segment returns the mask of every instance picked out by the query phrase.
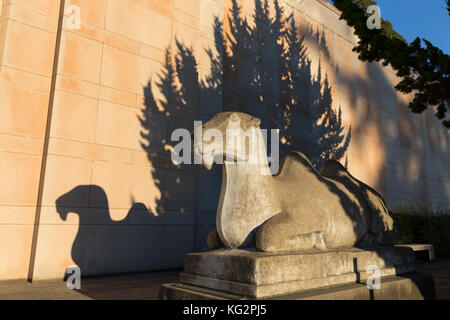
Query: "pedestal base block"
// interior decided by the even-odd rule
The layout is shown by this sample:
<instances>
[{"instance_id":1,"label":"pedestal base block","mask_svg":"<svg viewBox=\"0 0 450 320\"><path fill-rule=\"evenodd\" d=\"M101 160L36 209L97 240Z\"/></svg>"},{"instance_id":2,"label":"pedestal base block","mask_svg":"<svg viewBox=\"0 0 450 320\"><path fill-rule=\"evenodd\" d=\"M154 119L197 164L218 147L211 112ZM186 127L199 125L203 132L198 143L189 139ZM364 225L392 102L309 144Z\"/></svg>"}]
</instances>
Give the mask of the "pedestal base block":
<instances>
[{"instance_id":1,"label":"pedestal base block","mask_svg":"<svg viewBox=\"0 0 450 320\"><path fill-rule=\"evenodd\" d=\"M415 273L415 253L408 247L390 246L367 250L352 248L338 250L280 253L268 253L246 250L237 250L223 249L209 252L188 254L185 259L184 270L180 275L180 283L164 285L161 290L161 299L174 299L190 297L190 299L273 299L279 297L290 299L332 299L340 297L344 299L361 299L379 297L386 299L393 297L406 299L429 298L434 294L434 279ZM366 281L375 277L380 277L382 289L369 290Z\"/></svg>"}]
</instances>

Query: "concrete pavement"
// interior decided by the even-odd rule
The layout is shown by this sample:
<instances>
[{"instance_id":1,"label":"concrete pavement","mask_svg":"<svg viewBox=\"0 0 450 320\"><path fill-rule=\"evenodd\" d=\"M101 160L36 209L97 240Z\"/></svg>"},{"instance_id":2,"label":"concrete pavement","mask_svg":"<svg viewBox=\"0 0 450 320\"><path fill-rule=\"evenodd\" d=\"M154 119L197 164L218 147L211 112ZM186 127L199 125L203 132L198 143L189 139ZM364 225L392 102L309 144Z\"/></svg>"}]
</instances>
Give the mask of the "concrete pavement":
<instances>
[{"instance_id":1,"label":"concrete pavement","mask_svg":"<svg viewBox=\"0 0 450 320\"><path fill-rule=\"evenodd\" d=\"M161 284L175 282L178 280L178 275L181 270L175 270L173 271L168 271L144 273L124 275L108 276L83 279L81 283L81 290L69 290L65 282L60 280L44 281L37 281L31 284L23 280L7 281L0 282L0 300L97 300L151 300L158 299L158 294ZM437 299L442 300L450 300L450 259L441 259L431 262L418 262L417 267L418 271L431 274L433 275L435 282Z\"/></svg>"}]
</instances>

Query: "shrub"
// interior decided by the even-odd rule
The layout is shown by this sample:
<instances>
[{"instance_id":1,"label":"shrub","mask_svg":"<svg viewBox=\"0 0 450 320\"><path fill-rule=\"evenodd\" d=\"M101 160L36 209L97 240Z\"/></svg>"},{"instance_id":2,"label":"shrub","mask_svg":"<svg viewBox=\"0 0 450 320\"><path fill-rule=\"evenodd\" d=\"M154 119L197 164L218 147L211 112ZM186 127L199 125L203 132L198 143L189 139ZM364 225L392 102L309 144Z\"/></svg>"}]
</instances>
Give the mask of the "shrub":
<instances>
[{"instance_id":1,"label":"shrub","mask_svg":"<svg viewBox=\"0 0 450 320\"><path fill-rule=\"evenodd\" d=\"M421 243L434 245L435 254L437 258L446 258L450 257L450 214L446 211L433 211L426 208L412 209L399 208L390 212L397 223L401 233L401 237L397 244L419 244Z\"/></svg>"}]
</instances>

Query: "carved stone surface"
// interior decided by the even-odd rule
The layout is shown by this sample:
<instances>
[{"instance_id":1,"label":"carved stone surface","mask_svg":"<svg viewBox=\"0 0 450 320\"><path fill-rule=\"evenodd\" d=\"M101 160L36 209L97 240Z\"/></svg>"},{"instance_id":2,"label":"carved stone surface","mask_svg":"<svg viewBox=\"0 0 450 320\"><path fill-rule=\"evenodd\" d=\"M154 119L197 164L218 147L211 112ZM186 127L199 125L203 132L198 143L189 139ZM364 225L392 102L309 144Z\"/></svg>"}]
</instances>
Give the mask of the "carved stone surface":
<instances>
[{"instance_id":1,"label":"carved stone surface","mask_svg":"<svg viewBox=\"0 0 450 320\"><path fill-rule=\"evenodd\" d=\"M360 282L365 284L368 277L374 274L370 267L375 266L379 267L381 277L415 272L415 260L413 251L409 248L392 246L370 250L364 250L353 248L339 250L313 251L297 253L269 253L236 249L224 249L201 253L188 254L185 259L184 271L180 275L180 282L184 284L193 285L237 295L262 298L302 291L315 288Z\"/></svg>"},{"instance_id":2,"label":"carved stone surface","mask_svg":"<svg viewBox=\"0 0 450 320\"><path fill-rule=\"evenodd\" d=\"M204 167L210 169L216 159L224 159L222 187L216 220L217 230L213 230L208 237L208 246L213 249L223 246L227 248L254 247L261 251L270 252L317 249L323 250L335 248L352 247L358 245L369 247L380 244L385 245L392 244L397 236L396 228L383 199L376 191L355 178L338 162L330 160L325 163L319 173L314 168L305 155L299 152L291 152L283 160L278 174L274 176L268 174L269 170L264 140L260 127L260 120L244 113L226 112L217 115L202 126L203 132L211 129L221 133L224 140L196 141L193 148L202 158ZM239 130L256 139L256 148L246 148L245 144L235 145L226 142L227 130ZM257 161L250 161L256 157Z\"/></svg>"}]
</instances>

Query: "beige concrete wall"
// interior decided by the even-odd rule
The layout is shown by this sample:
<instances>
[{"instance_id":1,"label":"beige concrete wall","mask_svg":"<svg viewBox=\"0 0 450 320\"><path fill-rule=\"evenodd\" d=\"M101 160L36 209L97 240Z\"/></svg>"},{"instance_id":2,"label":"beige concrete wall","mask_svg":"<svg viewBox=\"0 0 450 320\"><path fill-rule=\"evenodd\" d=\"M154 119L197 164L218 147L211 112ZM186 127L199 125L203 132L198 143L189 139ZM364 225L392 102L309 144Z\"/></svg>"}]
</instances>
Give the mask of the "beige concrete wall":
<instances>
[{"instance_id":1,"label":"beige concrete wall","mask_svg":"<svg viewBox=\"0 0 450 320\"><path fill-rule=\"evenodd\" d=\"M0 188L0 279L27 278L30 261L34 279L62 278L68 266L79 265L83 275L177 268L181 266L185 253L205 249L207 232L215 225L215 214L220 188L220 170L206 172L197 166L175 166L170 162L171 134L177 128L192 129L194 120L206 120L227 107L221 105L235 97L242 101L241 110L256 105L264 118L270 118L273 102L281 96L279 84L272 82L261 92L251 87L246 69L254 66L246 61L235 78L222 78L221 41L223 21L225 37L229 34L228 16L232 0L95 0L66 0L65 7L75 5L81 9L81 29L69 28L70 12L65 13L58 50L54 50L58 24L59 0L4 0L0 24L0 173L5 183ZM392 71L379 65L359 62L351 49L356 41L350 29L341 21L333 8L316 0L282 0L285 16L294 15L299 34L305 36L305 47L311 60L310 72L316 76L320 60L322 77L328 76L333 110L341 108L345 134L351 126L351 141L342 160L356 177L377 188L386 198L389 205L412 204L418 199L446 205L450 195L448 134L431 114L414 115L405 107L408 99L394 91L395 76ZM280 70L275 67L277 58L270 50L263 52L258 68L279 78ZM253 1L241 1L242 13L252 26ZM296 129L312 121L307 111L293 116ZM311 142L299 136L299 151L312 150ZM250 60L261 53L244 51L236 55ZM55 59L54 95L50 96L53 65ZM46 127L48 132L46 149L44 143ZM315 89L311 87L307 95L312 97ZM36 213L39 218L33 235ZM49 105L52 112L47 125Z\"/></svg>"},{"instance_id":2,"label":"beige concrete wall","mask_svg":"<svg viewBox=\"0 0 450 320\"><path fill-rule=\"evenodd\" d=\"M220 181L216 174L200 173L199 169L192 166L177 168L170 163L170 134L177 127L192 129L194 117L201 116L196 95L192 90L184 97L185 105L178 104L173 92L166 96L160 92L158 85L166 67L166 50L171 50L173 58L178 50L176 40L193 49L198 61L198 68L187 67L176 76L174 85L181 81L192 86L198 77L208 73L210 67L203 51L215 44L211 23L214 13L221 18L221 3L215 0L171 1L100 0L94 6L90 0L71 1L65 5L78 5L81 9L81 30L69 30L65 22L63 28L47 163L34 274L35 278L61 277L68 266L78 264L84 275L174 268L181 266L185 253L205 248L206 233L214 226L215 199L218 193L206 190L206 200L198 199L196 189L212 181L214 191L218 190ZM144 91L151 82L152 102L144 103ZM63 221L57 211L68 211L67 219ZM171 58L169 65L175 67L175 61ZM67 196L56 205L58 197ZM150 139L142 137L149 132Z\"/></svg>"},{"instance_id":3,"label":"beige concrete wall","mask_svg":"<svg viewBox=\"0 0 450 320\"><path fill-rule=\"evenodd\" d=\"M59 1L47 0L40 1L14 0L1 1L0 34L0 175L3 182L0 187L0 279L27 278L37 199L50 89L59 5Z\"/></svg>"}]
</instances>

